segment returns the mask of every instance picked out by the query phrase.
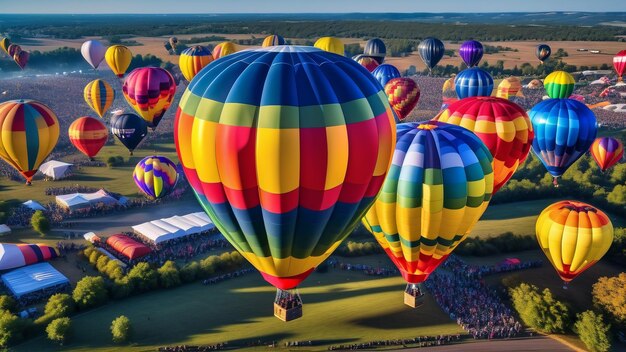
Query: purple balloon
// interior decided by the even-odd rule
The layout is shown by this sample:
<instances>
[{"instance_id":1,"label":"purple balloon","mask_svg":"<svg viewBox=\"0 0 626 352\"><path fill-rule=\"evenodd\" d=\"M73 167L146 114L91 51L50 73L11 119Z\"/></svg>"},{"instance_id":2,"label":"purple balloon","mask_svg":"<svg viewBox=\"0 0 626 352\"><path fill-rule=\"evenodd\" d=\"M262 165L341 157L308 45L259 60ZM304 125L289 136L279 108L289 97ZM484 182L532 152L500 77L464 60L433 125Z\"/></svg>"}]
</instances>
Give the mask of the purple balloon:
<instances>
[{"instance_id":1,"label":"purple balloon","mask_svg":"<svg viewBox=\"0 0 626 352\"><path fill-rule=\"evenodd\" d=\"M479 42L474 40L470 40L463 43L460 47L459 53L461 57L468 67L477 66L483 56L483 45Z\"/></svg>"}]
</instances>

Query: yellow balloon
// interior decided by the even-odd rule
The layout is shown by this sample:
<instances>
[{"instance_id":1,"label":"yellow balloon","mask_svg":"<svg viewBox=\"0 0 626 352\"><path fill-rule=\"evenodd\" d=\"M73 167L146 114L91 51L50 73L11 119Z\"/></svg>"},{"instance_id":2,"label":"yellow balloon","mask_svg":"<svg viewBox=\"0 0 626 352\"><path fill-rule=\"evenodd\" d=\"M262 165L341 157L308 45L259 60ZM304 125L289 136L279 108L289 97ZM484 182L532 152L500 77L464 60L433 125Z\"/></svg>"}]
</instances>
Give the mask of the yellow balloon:
<instances>
[{"instance_id":1,"label":"yellow balloon","mask_svg":"<svg viewBox=\"0 0 626 352\"><path fill-rule=\"evenodd\" d=\"M132 53L126 46L118 45L113 45L108 48L105 54L105 59L107 63L113 72L119 77L123 77L126 71L130 65L132 58Z\"/></svg>"},{"instance_id":2,"label":"yellow balloon","mask_svg":"<svg viewBox=\"0 0 626 352\"><path fill-rule=\"evenodd\" d=\"M97 79L87 84L84 89L84 100L90 107L93 110L102 118L105 113L111 106L115 96L113 88L105 81L100 79Z\"/></svg>"},{"instance_id":3,"label":"yellow balloon","mask_svg":"<svg viewBox=\"0 0 626 352\"><path fill-rule=\"evenodd\" d=\"M339 39L334 37L322 37L315 42L314 47L318 48L322 50L340 55L345 57L345 50L343 42Z\"/></svg>"}]
</instances>

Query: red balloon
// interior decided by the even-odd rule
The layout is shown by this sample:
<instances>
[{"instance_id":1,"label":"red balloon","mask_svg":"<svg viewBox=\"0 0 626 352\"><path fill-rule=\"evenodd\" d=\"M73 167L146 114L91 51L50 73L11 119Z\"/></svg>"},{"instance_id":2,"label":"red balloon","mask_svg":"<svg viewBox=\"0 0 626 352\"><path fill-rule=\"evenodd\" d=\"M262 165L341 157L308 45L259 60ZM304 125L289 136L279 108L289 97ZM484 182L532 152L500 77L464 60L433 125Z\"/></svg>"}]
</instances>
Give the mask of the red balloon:
<instances>
[{"instance_id":1,"label":"red balloon","mask_svg":"<svg viewBox=\"0 0 626 352\"><path fill-rule=\"evenodd\" d=\"M98 153L105 144L108 138L108 131L106 127L99 119L87 116L85 117L80 117L71 124L68 131L70 142L80 151L91 159L98 154Z\"/></svg>"}]
</instances>

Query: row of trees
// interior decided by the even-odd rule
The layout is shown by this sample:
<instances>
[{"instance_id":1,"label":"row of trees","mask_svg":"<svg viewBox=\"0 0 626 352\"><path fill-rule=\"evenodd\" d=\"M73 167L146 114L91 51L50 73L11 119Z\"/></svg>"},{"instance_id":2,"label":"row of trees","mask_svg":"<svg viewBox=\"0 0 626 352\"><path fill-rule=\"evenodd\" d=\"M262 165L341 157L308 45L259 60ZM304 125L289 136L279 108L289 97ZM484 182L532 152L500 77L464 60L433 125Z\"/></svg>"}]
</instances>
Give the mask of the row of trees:
<instances>
[{"instance_id":1,"label":"row of trees","mask_svg":"<svg viewBox=\"0 0 626 352\"><path fill-rule=\"evenodd\" d=\"M455 253L462 255L481 256L486 256L504 253L509 253L535 249L537 248L537 241L535 236L527 235L516 235L510 232L507 232L499 235L487 238L472 237L468 238L464 241L456 248Z\"/></svg>"}]
</instances>

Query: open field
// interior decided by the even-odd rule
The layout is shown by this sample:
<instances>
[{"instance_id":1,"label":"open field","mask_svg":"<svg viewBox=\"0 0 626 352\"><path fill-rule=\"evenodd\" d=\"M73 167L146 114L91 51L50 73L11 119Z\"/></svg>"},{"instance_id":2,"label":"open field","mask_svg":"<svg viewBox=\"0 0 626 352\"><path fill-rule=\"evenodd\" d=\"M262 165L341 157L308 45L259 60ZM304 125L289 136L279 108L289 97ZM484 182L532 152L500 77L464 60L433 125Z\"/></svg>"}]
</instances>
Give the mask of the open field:
<instances>
[{"instance_id":1,"label":"open field","mask_svg":"<svg viewBox=\"0 0 626 352\"><path fill-rule=\"evenodd\" d=\"M210 286L194 283L171 290L163 290L116 302L74 317L75 337L72 343L63 347L63 351L112 351L120 348L111 344L109 326L113 319L122 314L127 315L132 321L135 332L134 344L123 349L130 351L154 351L158 346L171 344L188 345L210 344L228 341L232 345L245 346L248 342L277 340L282 342L310 340L316 343L314 350L325 350L327 345L352 343L380 339L411 338L416 336L461 333L460 328L442 312L428 295L423 307L413 310L403 305L402 298L404 284L401 278L370 279L358 273L339 271L332 271L326 274L313 274L300 290L305 304L303 318L286 324L272 316L273 289L256 274ZM42 336L15 347L14 351L53 351L59 349Z\"/></svg>"}]
</instances>

